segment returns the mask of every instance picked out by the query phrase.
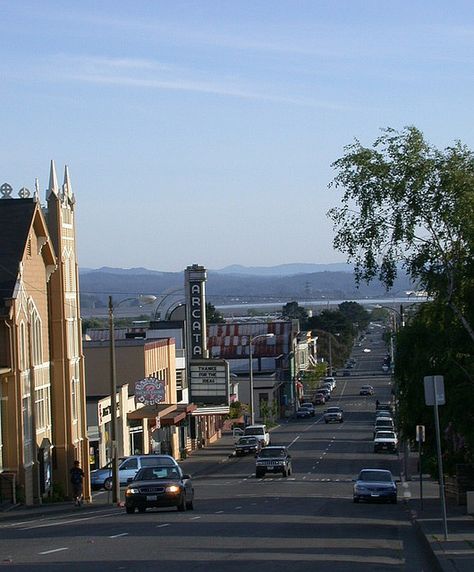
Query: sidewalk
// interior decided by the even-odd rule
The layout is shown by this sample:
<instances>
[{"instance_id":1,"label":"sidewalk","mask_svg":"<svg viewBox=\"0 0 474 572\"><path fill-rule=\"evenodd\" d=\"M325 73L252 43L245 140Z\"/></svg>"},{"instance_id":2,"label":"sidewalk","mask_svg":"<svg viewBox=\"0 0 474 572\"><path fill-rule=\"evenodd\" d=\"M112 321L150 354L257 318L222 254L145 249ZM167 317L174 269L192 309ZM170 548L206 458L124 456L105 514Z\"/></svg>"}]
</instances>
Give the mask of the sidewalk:
<instances>
[{"instance_id":1,"label":"sidewalk","mask_svg":"<svg viewBox=\"0 0 474 572\"><path fill-rule=\"evenodd\" d=\"M423 485L425 489L422 508L419 498L413 498L408 501L408 506L413 523L422 541L432 555L433 570L443 572L474 572L474 516L466 514L466 507L457 505L448 499L446 507L448 540L445 540L444 525L438 483L434 481L426 481ZM418 485L412 480L412 486Z\"/></svg>"}]
</instances>

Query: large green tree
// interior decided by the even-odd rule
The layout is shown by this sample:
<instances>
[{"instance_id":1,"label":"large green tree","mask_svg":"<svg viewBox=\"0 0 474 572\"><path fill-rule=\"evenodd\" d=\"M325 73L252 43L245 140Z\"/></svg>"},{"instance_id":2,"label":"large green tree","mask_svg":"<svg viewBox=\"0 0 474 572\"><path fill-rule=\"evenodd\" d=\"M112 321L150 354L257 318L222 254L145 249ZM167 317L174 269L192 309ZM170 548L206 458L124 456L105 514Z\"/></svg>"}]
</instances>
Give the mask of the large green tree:
<instances>
[{"instance_id":1,"label":"large green tree","mask_svg":"<svg viewBox=\"0 0 474 572\"><path fill-rule=\"evenodd\" d=\"M474 342L473 323L467 305L473 288L474 262L473 250L474 234L474 153L459 142L441 151L427 143L420 131L414 127L408 127L400 132L386 128L371 147L365 147L357 140L345 148L345 154L332 165L338 172L330 186L343 188L342 205L328 211L336 227L335 247L347 254L349 259L354 262L357 281L369 281L377 277L390 289L401 266L431 296L441 301L449 308Z\"/></svg>"}]
</instances>

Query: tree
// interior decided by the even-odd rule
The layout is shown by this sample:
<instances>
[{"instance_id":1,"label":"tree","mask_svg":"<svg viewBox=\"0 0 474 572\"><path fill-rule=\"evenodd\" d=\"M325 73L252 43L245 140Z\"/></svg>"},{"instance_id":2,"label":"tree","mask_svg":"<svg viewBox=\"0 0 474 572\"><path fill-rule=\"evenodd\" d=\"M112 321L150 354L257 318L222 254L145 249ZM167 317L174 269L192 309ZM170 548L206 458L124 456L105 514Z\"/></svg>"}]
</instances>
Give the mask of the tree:
<instances>
[{"instance_id":1,"label":"tree","mask_svg":"<svg viewBox=\"0 0 474 572\"><path fill-rule=\"evenodd\" d=\"M295 301L293 301L285 304L282 308L282 316L286 318L293 319L298 319L303 322L307 319L308 315L306 310L302 307Z\"/></svg>"},{"instance_id":2,"label":"tree","mask_svg":"<svg viewBox=\"0 0 474 572\"><path fill-rule=\"evenodd\" d=\"M222 313L217 310L214 305L208 302L206 304L206 319L208 323L225 323L225 319Z\"/></svg>"},{"instance_id":3,"label":"tree","mask_svg":"<svg viewBox=\"0 0 474 572\"><path fill-rule=\"evenodd\" d=\"M337 233L334 242L336 248L347 253L349 260L354 261L357 282L364 281L368 282L377 277L390 289L401 266L430 296L443 302L453 313L474 342L473 323L468 311L469 301L474 284L474 153L459 142L441 151L428 144L419 130L414 127L406 127L401 133L389 128L384 130L371 148L364 147L358 140L346 147L344 156L332 165L338 172L330 186L344 188L342 206L331 209L328 214L334 221Z\"/></svg>"},{"instance_id":4,"label":"tree","mask_svg":"<svg viewBox=\"0 0 474 572\"><path fill-rule=\"evenodd\" d=\"M342 315L346 317L353 325L357 325L357 329L361 330L366 328L370 321L370 315L361 304L353 301L346 301L338 305L338 308Z\"/></svg>"}]
</instances>

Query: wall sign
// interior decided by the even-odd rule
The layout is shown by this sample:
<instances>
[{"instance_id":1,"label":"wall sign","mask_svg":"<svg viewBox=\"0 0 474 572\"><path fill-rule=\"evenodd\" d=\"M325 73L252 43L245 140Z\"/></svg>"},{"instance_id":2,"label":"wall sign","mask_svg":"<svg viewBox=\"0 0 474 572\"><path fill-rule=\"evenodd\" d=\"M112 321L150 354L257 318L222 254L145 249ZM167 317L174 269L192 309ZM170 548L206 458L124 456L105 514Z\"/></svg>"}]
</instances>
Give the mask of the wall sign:
<instances>
[{"instance_id":1,"label":"wall sign","mask_svg":"<svg viewBox=\"0 0 474 572\"><path fill-rule=\"evenodd\" d=\"M164 381L152 377L148 377L135 383L135 402L147 405L155 405L164 402L166 394Z\"/></svg>"}]
</instances>

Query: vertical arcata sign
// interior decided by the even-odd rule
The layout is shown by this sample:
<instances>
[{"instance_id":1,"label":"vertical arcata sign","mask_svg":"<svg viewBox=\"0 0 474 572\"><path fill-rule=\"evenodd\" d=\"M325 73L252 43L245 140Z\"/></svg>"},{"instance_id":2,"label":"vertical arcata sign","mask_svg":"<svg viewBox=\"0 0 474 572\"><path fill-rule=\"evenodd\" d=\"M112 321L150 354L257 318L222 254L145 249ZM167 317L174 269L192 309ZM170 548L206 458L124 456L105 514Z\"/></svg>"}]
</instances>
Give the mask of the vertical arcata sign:
<instances>
[{"instance_id":1,"label":"vertical arcata sign","mask_svg":"<svg viewBox=\"0 0 474 572\"><path fill-rule=\"evenodd\" d=\"M207 277L207 273L204 267L197 265L186 267L185 276L186 306L187 320L188 354L189 359L200 358L207 358L206 308L205 293L205 284Z\"/></svg>"}]
</instances>

